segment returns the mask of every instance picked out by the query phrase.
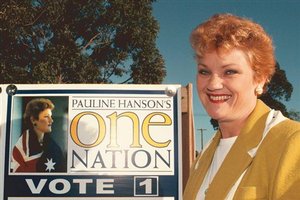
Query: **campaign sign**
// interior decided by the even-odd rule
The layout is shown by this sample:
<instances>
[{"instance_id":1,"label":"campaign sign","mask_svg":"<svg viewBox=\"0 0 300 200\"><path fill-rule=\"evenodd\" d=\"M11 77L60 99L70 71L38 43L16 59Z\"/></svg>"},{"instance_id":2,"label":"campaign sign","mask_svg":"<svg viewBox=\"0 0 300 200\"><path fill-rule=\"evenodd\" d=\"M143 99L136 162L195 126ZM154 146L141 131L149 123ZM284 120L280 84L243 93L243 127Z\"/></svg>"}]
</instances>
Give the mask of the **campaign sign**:
<instances>
[{"instance_id":1,"label":"campaign sign","mask_svg":"<svg viewBox=\"0 0 300 200\"><path fill-rule=\"evenodd\" d=\"M2 85L1 102L1 159L1 199L8 200L19 200L28 199L32 200L55 199L59 200L84 199L121 200L174 200L181 199L181 140L180 85L106 85L100 84L98 85Z\"/></svg>"}]
</instances>

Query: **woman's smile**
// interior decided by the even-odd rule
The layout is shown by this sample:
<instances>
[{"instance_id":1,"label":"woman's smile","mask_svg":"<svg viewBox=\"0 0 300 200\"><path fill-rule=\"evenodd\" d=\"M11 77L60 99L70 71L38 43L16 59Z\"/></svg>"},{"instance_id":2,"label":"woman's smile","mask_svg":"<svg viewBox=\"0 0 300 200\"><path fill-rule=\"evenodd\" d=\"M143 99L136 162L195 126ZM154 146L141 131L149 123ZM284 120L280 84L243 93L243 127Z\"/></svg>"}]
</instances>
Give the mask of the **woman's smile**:
<instances>
[{"instance_id":1,"label":"woman's smile","mask_svg":"<svg viewBox=\"0 0 300 200\"><path fill-rule=\"evenodd\" d=\"M223 103L229 100L232 96L233 95L219 94L207 94L210 101L210 102L218 104L216 103Z\"/></svg>"}]
</instances>

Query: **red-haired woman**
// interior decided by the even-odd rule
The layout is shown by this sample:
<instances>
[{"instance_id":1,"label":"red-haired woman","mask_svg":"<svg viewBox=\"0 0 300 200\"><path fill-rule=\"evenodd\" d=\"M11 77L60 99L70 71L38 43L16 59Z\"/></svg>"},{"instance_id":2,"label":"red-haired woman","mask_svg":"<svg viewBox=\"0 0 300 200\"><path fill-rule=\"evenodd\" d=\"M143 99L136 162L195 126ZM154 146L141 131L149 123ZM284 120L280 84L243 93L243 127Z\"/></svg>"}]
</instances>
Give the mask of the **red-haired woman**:
<instances>
[{"instance_id":1,"label":"red-haired woman","mask_svg":"<svg viewBox=\"0 0 300 200\"><path fill-rule=\"evenodd\" d=\"M273 110L257 99L264 91L275 70L274 50L271 38L260 25L248 19L228 14L218 14L198 26L191 34L191 43L194 50L197 63L197 83L198 95L207 113L214 119L218 121L219 129L211 141L196 160L192 167L190 176L184 194L184 200L205 199L217 200L226 199L299 199L300 195L300 124L285 117L279 111Z\"/></svg>"},{"instance_id":2,"label":"red-haired woman","mask_svg":"<svg viewBox=\"0 0 300 200\"><path fill-rule=\"evenodd\" d=\"M53 121L52 116L52 110L54 109L54 105L49 99L41 98L37 98L30 101L26 106L24 116L24 121L26 125L26 129L18 140L13 149L12 153L11 172L61 172L65 171L65 166L64 157L60 148L54 141L50 136Z\"/></svg>"}]
</instances>

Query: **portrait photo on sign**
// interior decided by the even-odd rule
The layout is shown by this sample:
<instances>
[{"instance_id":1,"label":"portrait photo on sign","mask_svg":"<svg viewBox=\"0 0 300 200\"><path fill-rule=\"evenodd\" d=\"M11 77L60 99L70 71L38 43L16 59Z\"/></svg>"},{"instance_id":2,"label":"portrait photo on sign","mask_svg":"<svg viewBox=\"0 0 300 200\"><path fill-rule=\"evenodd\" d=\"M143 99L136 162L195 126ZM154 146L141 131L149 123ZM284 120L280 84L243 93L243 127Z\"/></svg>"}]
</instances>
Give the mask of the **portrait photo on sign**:
<instances>
[{"instance_id":1,"label":"portrait photo on sign","mask_svg":"<svg viewBox=\"0 0 300 200\"><path fill-rule=\"evenodd\" d=\"M15 96L12 101L10 141L9 173L52 173L67 172L67 142L68 120L68 97L56 96L58 97L50 96Z\"/></svg>"}]
</instances>

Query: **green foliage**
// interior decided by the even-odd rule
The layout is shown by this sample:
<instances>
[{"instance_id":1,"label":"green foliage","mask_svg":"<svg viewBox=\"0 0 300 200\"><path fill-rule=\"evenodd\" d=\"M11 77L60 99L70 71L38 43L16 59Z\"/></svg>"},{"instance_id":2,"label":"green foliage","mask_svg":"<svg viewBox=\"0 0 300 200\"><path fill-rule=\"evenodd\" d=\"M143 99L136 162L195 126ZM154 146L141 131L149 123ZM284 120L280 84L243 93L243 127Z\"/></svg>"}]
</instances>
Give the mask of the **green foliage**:
<instances>
[{"instance_id":1,"label":"green foliage","mask_svg":"<svg viewBox=\"0 0 300 200\"><path fill-rule=\"evenodd\" d=\"M281 101L288 101L290 98L293 91L293 87L291 83L288 81L284 70L280 69L280 66L278 62L276 64L276 69L275 73L272 78L272 79L268 85L267 92L263 94L260 98L263 101L270 107L276 110L280 110L284 116L289 116L289 114L285 106Z\"/></svg>"},{"instance_id":2,"label":"green foliage","mask_svg":"<svg viewBox=\"0 0 300 200\"><path fill-rule=\"evenodd\" d=\"M291 83L288 81L284 70L280 69L280 66L278 62L276 64L276 70L269 84L268 85L265 93L259 97L266 104L273 109L278 110L280 110L285 116L290 117L293 119L297 117L297 113L296 111L292 112L288 112L285 106L281 101L289 101L290 98L293 91L293 87ZM210 121L214 129L217 130L218 128L218 123L216 120L212 119ZM298 117L300 116L299 114Z\"/></svg>"},{"instance_id":3,"label":"green foliage","mask_svg":"<svg viewBox=\"0 0 300 200\"><path fill-rule=\"evenodd\" d=\"M7 1L1 4L0 17L1 24L0 29L0 83L111 83L117 80L124 83L161 83L166 74L164 63L163 59L156 47L155 42L159 28L158 24L152 15L152 6L153 0L143 0L139 1L129 0L23 0Z\"/></svg>"},{"instance_id":4,"label":"green foliage","mask_svg":"<svg viewBox=\"0 0 300 200\"><path fill-rule=\"evenodd\" d=\"M293 109L292 108L289 112L289 117L294 120L299 121L300 121L300 112Z\"/></svg>"}]
</instances>

